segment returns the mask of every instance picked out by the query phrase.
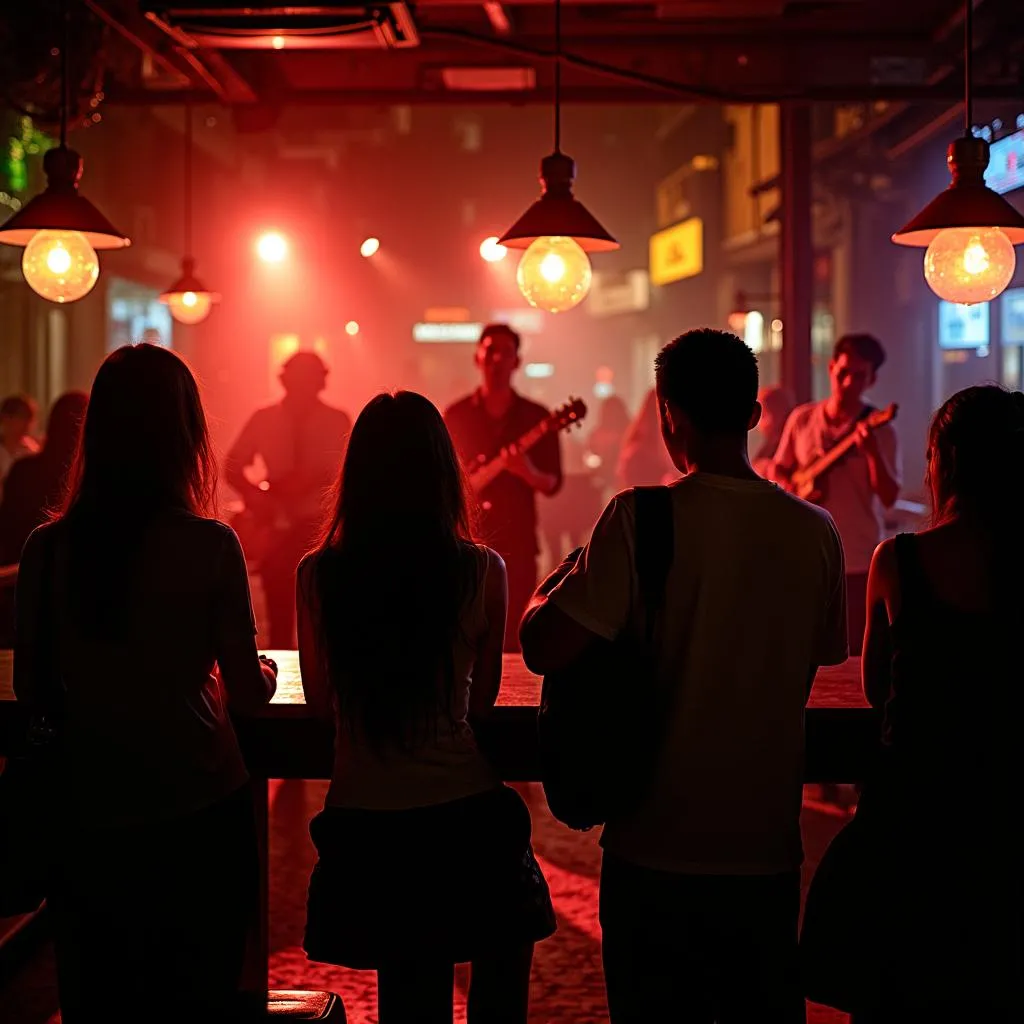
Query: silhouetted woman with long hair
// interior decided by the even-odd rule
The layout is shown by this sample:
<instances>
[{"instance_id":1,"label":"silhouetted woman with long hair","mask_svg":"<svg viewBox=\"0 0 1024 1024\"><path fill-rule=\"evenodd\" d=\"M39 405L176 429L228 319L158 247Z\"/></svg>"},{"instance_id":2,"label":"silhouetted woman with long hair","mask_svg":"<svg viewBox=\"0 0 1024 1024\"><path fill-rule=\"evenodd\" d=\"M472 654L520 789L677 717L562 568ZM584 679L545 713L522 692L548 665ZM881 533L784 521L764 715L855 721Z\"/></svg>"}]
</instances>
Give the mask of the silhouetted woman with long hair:
<instances>
[{"instance_id":1,"label":"silhouetted woman with long hair","mask_svg":"<svg viewBox=\"0 0 1024 1024\"><path fill-rule=\"evenodd\" d=\"M855 820L833 841L810 891L804 936L811 998L853 1012L857 1024L929 1024L933 1021L997 1021L1017 1018L1021 997L1022 853L1018 815L1021 779L1021 694L1020 631L1024 616L1024 570L1019 533L1024 517L1024 394L981 385L956 393L937 413L930 429L928 462L935 521L929 529L884 542L875 553L868 580L868 618L863 659L863 682L869 702L884 713L883 748L876 770L868 779Z\"/></svg>"},{"instance_id":2,"label":"silhouetted woman with long hair","mask_svg":"<svg viewBox=\"0 0 1024 1024\"><path fill-rule=\"evenodd\" d=\"M504 564L495 552L472 543L462 473L443 419L431 402L412 392L376 396L354 425L324 540L299 568L300 659L307 702L335 723L335 763L325 808L310 826L320 856L310 884L305 948L311 959L377 971L380 1024L451 1024L454 964L472 961L469 1021L525 1024L533 943L555 930L550 898L531 849L530 815L518 795L503 785L476 745L468 716L491 709L500 685L507 593Z\"/></svg>"},{"instance_id":3,"label":"silhouetted woman with long hair","mask_svg":"<svg viewBox=\"0 0 1024 1024\"><path fill-rule=\"evenodd\" d=\"M123 1018L127 1011L149 1020L232 1019L248 925L258 907L258 863L247 775L227 711L228 703L249 710L266 703L273 691L275 672L258 659L244 560L232 530L209 517L215 479L206 422L196 382L184 362L167 350L149 344L117 349L102 365L95 379L64 512L31 534L22 556L16 602L15 690L19 701L40 709L44 692L62 691L62 739L67 760L61 797L65 835L48 904L54 921L60 1002L65 1024Z\"/></svg>"}]
</instances>

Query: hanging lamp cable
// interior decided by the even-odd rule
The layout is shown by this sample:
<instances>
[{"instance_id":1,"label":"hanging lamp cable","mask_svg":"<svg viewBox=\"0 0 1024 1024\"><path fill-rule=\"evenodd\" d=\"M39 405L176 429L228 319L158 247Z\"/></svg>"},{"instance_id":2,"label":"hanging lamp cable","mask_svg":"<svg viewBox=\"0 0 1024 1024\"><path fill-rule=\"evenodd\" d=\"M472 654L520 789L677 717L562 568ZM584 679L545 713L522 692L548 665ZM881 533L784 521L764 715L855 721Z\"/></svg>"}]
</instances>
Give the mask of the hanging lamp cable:
<instances>
[{"instance_id":1,"label":"hanging lamp cable","mask_svg":"<svg viewBox=\"0 0 1024 1024\"><path fill-rule=\"evenodd\" d=\"M69 0L64 0L62 7L62 38L60 48L60 67L61 89L60 112L60 148L67 148L68 120L68 114L70 103L69 59L68 54L70 43L70 13Z\"/></svg>"},{"instance_id":2,"label":"hanging lamp cable","mask_svg":"<svg viewBox=\"0 0 1024 1024\"><path fill-rule=\"evenodd\" d=\"M554 151L560 154L561 124L561 83L562 61L561 16L561 0L554 0L555 6L555 51L554 74Z\"/></svg>"},{"instance_id":3,"label":"hanging lamp cable","mask_svg":"<svg viewBox=\"0 0 1024 1024\"><path fill-rule=\"evenodd\" d=\"M184 230L185 254L186 259L192 259L192 170L193 148L192 125L193 120L191 106L185 106L184 143L185 148L184 157L184 213L185 223Z\"/></svg>"},{"instance_id":4,"label":"hanging lamp cable","mask_svg":"<svg viewBox=\"0 0 1024 1024\"><path fill-rule=\"evenodd\" d=\"M973 125L973 34L974 0L965 0L965 47L964 64L965 86L965 135L971 136Z\"/></svg>"}]
</instances>

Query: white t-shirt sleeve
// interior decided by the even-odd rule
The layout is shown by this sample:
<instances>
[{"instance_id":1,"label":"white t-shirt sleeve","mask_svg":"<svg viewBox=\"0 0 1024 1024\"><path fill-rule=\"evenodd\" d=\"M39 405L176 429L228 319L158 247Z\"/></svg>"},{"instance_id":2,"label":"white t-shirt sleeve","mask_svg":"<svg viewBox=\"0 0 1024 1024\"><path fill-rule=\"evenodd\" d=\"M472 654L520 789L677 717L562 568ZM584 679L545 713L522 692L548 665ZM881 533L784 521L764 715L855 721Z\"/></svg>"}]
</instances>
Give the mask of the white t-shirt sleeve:
<instances>
[{"instance_id":1,"label":"white t-shirt sleeve","mask_svg":"<svg viewBox=\"0 0 1024 1024\"><path fill-rule=\"evenodd\" d=\"M817 665L840 665L848 659L849 651L845 558L841 540L833 522L828 519L827 549L826 553L829 597L825 605L817 653L815 660Z\"/></svg>"},{"instance_id":2,"label":"white t-shirt sleeve","mask_svg":"<svg viewBox=\"0 0 1024 1024\"><path fill-rule=\"evenodd\" d=\"M592 633L607 640L615 639L626 626L630 618L634 591L634 556L633 552L634 512L623 496L616 496L609 504L596 525L592 536L574 568L548 596L554 605Z\"/></svg>"}]
</instances>

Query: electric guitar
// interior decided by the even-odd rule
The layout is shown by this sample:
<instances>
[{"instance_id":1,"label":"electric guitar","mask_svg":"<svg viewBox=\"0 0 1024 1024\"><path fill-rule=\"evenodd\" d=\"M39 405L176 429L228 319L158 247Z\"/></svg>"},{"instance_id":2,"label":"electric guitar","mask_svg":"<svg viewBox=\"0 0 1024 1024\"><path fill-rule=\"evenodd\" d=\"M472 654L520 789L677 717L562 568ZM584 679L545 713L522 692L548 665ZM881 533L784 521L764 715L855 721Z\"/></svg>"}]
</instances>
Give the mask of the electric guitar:
<instances>
[{"instance_id":1,"label":"electric guitar","mask_svg":"<svg viewBox=\"0 0 1024 1024\"><path fill-rule=\"evenodd\" d=\"M570 398L568 402L555 410L503 450L513 449L525 454L550 433L568 429L575 425L579 425L587 413L587 408L583 400ZM477 494L507 470L501 453L488 460L483 456L469 472L469 482Z\"/></svg>"},{"instance_id":2,"label":"electric guitar","mask_svg":"<svg viewBox=\"0 0 1024 1024\"><path fill-rule=\"evenodd\" d=\"M853 428L831 447L828 451L821 454L806 466L793 473L791 478L793 492L802 499L817 502L823 497L823 483L828 473L857 444L857 429L863 422L871 431L896 419L898 408L897 404L890 404L886 409L874 411L856 422Z\"/></svg>"}]
</instances>

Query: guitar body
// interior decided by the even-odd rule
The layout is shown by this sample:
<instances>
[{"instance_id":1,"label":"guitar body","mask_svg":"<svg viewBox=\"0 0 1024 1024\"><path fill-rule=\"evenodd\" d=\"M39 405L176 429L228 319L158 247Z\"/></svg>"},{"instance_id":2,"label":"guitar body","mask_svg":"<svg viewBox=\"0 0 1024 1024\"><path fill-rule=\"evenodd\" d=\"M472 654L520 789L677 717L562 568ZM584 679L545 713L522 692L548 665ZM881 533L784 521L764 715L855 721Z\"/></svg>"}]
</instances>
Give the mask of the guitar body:
<instances>
[{"instance_id":1,"label":"guitar body","mask_svg":"<svg viewBox=\"0 0 1024 1024\"><path fill-rule=\"evenodd\" d=\"M511 444L506 446L498 455L490 459L482 458L469 471L469 482L477 496L485 488L506 471L503 455L507 451L516 451L525 454L549 433L561 431L580 424L587 412L587 407L581 399L572 399L557 409Z\"/></svg>"},{"instance_id":2,"label":"guitar body","mask_svg":"<svg viewBox=\"0 0 1024 1024\"><path fill-rule=\"evenodd\" d=\"M791 477L791 489L796 496L815 504L822 504L827 495L827 481L829 472L856 447L858 427L863 424L871 431L895 419L898 411L898 405L890 404L885 410L876 410L859 420L850 431L836 442L831 448L814 459L806 466L794 472Z\"/></svg>"}]
</instances>

